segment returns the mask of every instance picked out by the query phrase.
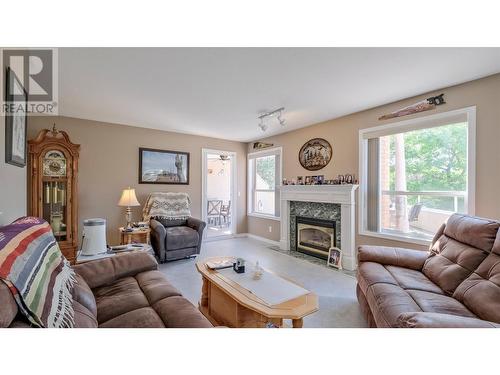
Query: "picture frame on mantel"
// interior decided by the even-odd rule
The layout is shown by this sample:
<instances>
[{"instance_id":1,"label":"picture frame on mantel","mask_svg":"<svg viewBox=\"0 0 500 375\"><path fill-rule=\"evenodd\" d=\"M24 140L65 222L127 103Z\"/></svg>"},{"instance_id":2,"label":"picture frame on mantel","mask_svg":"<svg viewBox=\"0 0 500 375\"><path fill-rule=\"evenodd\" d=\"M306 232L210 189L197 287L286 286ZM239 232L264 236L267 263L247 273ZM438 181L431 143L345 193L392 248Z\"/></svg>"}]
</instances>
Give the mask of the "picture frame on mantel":
<instances>
[{"instance_id":1,"label":"picture frame on mantel","mask_svg":"<svg viewBox=\"0 0 500 375\"><path fill-rule=\"evenodd\" d=\"M27 107L28 95L15 73L9 68L7 68L6 75L6 85L5 102L15 109L21 108L24 110L14 113L7 113L5 116L5 162L21 168L26 166L27 154Z\"/></svg>"},{"instance_id":2,"label":"picture frame on mantel","mask_svg":"<svg viewBox=\"0 0 500 375\"><path fill-rule=\"evenodd\" d=\"M162 184L189 185L190 154L186 152L145 148L139 148L139 184Z\"/></svg>"}]
</instances>

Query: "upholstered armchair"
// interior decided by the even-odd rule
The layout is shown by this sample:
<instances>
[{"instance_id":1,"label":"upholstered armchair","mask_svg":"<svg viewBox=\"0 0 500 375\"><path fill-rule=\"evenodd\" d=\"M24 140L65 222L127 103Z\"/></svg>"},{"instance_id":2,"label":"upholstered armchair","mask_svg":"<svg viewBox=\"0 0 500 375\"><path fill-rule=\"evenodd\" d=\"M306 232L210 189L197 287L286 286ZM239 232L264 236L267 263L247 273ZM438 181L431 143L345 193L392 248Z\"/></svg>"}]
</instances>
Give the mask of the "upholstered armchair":
<instances>
[{"instance_id":1,"label":"upholstered armchair","mask_svg":"<svg viewBox=\"0 0 500 375\"><path fill-rule=\"evenodd\" d=\"M180 259L199 254L200 252L203 234L206 223L191 216L189 195L185 193L163 192L156 192L150 194L143 209L143 220L147 221L149 220L151 232L150 238L152 246L160 262L163 263L166 261Z\"/></svg>"},{"instance_id":2,"label":"upholstered armchair","mask_svg":"<svg viewBox=\"0 0 500 375\"><path fill-rule=\"evenodd\" d=\"M191 217L186 220L171 220L159 218L150 218L151 238L151 244L160 262L163 263L166 261L174 260L194 256L200 253L203 234L206 223L200 220Z\"/></svg>"}]
</instances>

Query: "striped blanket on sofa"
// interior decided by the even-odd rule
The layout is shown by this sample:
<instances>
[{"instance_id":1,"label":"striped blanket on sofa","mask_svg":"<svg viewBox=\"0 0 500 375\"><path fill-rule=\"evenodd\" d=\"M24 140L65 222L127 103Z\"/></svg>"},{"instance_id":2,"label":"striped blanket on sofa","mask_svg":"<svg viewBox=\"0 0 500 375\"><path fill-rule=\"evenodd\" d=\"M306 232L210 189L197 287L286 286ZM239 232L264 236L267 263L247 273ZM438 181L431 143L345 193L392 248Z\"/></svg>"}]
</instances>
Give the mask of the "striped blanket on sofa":
<instances>
[{"instance_id":1,"label":"striped blanket on sofa","mask_svg":"<svg viewBox=\"0 0 500 375\"><path fill-rule=\"evenodd\" d=\"M74 280L74 272L62 254L52 232L50 225L43 219L32 217L23 217L6 226L0 228L0 282L5 282L9 287L15 298L20 310L33 325L40 327L72 327L74 323L74 313L72 303L72 291Z\"/></svg>"}]
</instances>

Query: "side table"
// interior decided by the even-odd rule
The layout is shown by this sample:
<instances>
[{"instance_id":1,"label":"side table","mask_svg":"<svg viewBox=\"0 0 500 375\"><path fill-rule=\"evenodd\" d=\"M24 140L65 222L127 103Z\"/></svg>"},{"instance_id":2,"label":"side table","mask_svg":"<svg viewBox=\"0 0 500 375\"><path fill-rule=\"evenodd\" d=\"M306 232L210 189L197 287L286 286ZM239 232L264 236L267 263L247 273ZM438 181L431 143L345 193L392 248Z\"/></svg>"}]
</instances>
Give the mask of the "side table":
<instances>
[{"instance_id":1,"label":"side table","mask_svg":"<svg viewBox=\"0 0 500 375\"><path fill-rule=\"evenodd\" d=\"M125 231L125 227L119 228L120 238L120 245L124 245L134 243L145 243L150 244L150 228L135 228L131 231Z\"/></svg>"}]
</instances>

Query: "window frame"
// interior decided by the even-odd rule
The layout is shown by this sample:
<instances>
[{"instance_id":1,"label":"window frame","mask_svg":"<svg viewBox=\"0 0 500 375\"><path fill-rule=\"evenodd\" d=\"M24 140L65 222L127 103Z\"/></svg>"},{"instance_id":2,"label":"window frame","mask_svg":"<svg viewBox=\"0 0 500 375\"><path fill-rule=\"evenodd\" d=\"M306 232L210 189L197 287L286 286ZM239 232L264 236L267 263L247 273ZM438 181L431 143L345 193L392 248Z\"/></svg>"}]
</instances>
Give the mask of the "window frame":
<instances>
[{"instance_id":1,"label":"window frame","mask_svg":"<svg viewBox=\"0 0 500 375\"><path fill-rule=\"evenodd\" d=\"M281 220L280 199L280 191L283 162L282 153L282 146L278 147L266 148L266 149L248 153L247 158L247 216L269 219L279 221ZM277 169L279 174L275 176L275 185L274 190L268 189L256 189L255 168L255 159L262 157L270 156L273 155L279 158ZM256 212L254 210L255 194L258 192L275 192L275 214L267 214ZM275 215L278 210L279 214Z\"/></svg>"},{"instance_id":2,"label":"window frame","mask_svg":"<svg viewBox=\"0 0 500 375\"><path fill-rule=\"evenodd\" d=\"M396 121L388 124L371 127L359 130L359 169L360 183L359 187L358 230L359 235L374 237L421 245L430 245L431 240L421 239L400 235L377 232L367 229L367 206L368 182L367 178L368 174L368 139L380 137L381 135L369 137L370 134L389 132L393 134L415 130L436 127L444 125L446 120L451 118L465 115L467 119L467 186L465 201L465 205L468 215L475 215L476 167L476 106L472 106L450 111L442 112L435 114L402 121ZM378 186L380 198L380 186Z\"/></svg>"}]
</instances>

